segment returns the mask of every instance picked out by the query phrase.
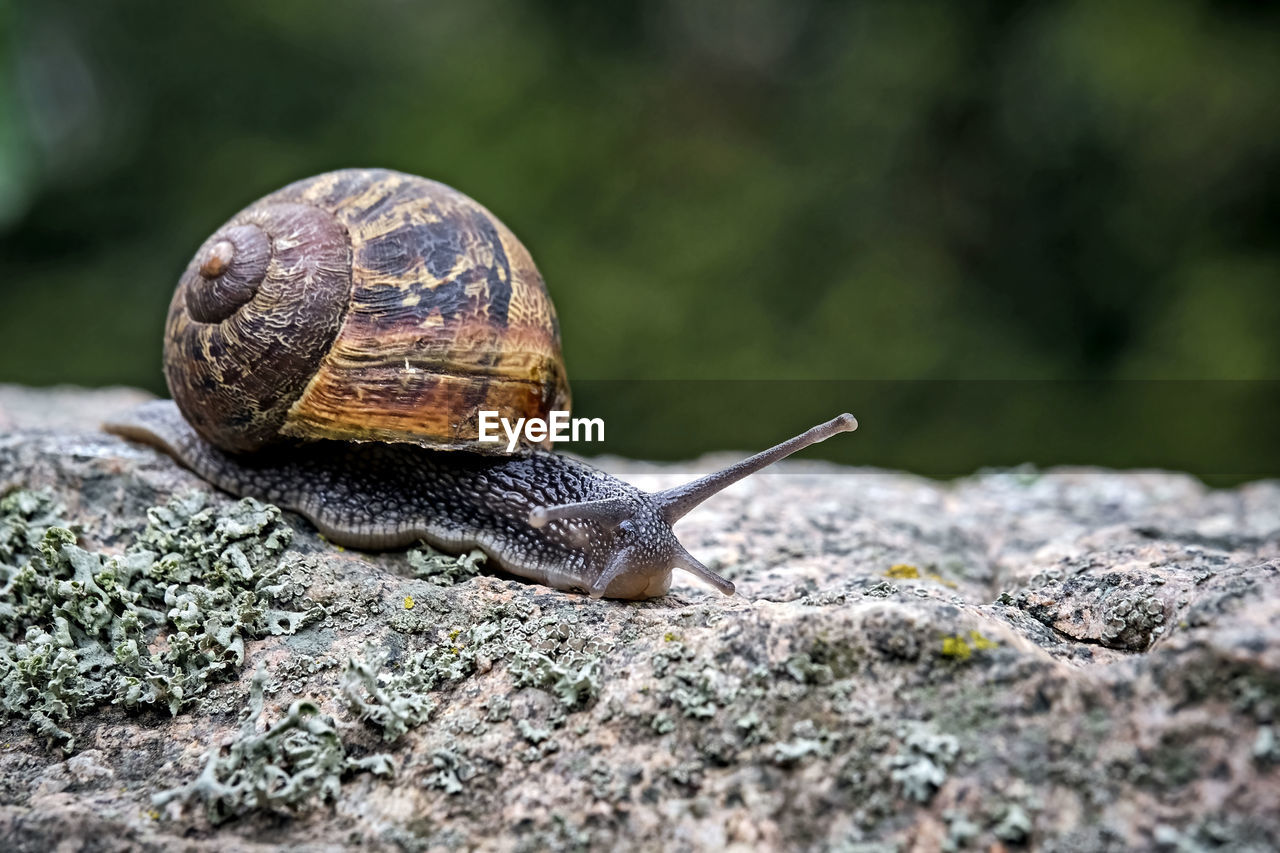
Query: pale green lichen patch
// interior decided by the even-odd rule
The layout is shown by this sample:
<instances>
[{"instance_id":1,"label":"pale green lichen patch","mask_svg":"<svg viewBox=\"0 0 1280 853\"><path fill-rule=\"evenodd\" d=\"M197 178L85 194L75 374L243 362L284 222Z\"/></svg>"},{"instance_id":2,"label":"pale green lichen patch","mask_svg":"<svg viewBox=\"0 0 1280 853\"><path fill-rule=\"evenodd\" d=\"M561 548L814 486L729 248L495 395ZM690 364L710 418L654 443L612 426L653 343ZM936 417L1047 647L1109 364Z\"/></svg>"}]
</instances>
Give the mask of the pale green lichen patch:
<instances>
[{"instance_id":1,"label":"pale green lichen patch","mask_svg":"<svg viewBox=\"0 0 1280 853\"><path fill-rule=\"evenodd\" d=\"M921 803L927 803L946 779L947 771L958 755L959 745L957 738L951 735L939 733L921 725L906 731L901 747L888 760L891 779L900 785L904 796Z\"/></svg>"},{"instance_id":2,"label":"pale green lichen patch","mask_svg":"<svg viewBox=\"0 0 1280 853\"><path fill-rule=\"evenodd\" d=\"M772 762L780 766L790 767L798 764L810 757L829 757L831 750L831 733L818 729L812 720L802 720L792 726L792 738L787 741L778 742L773 745Z\"/></svg>"},{"instance_id":3,"label":"pale green lichen patch","mask_svg":"<svg viewBox=\"0 0 1280 853\"><path fill-rule=\"evenodd\" d=\"M396 674L383 672L386 656L373 649L368 649L363 660L349 658L343 674L341 692L351 712L360 719L381 728L384 741L393 741L412 728L426 721L435 708L435 702L425 694L440 682L441 674L431 661L420 656Z\"/></svg>"},{"instance_id":4,"label":"pale green lichen patch","mask_svg":"<svg viewBox=\"0 0 1280 853\"><path fill-rule=\"evenodd\" d=\"M459 615L446 609L432 609L438 621L433 625L413 621L409 614L397 614L391 624L417 633L430 631L435 638L428 646L411 651L391 669L385 655L367 650L363 660L349 659L343 678L341 694L354 715L381 730L385 740L393 740L429 719L438 702L427 695L443 691L481 672L490 672L499 661L505 661L513 688L536 688L557 699L556 726L563 723L564 715L592 707L605 682L598 648L588 648L575 637L570 625L558 619L533 619L533 611L522 602L508 602L490 607L472 625L451 627L444 619ZM490 722L505 722L511 714L511 699L498 694L487 701L484 718ZM547 744L537 745L543 754Z\"/></svg>"},{"instance_id":5,"label":"pale green lichen patch","mask_svg":"<svg viewBox=\"0 0 1280 853\"><path fill-rule=\"evenodd\" d=\"M432 754L432 762L435 772L427 778L427 785L442 790L448 794L459 794L464 790L466 782L477 774L477 770L467 756L450 749L439 749Z\"/></svg>"},{"instance_id":6,"label":"pale green lichen patch","mask_svg":"<svg viewBox=\"0 0 1280 853\"><path fill-rule=\"evenodd\" d=\"M292 535L276 508L247 499L228 506L209 506L209 497L199 494L177 498L148 512L149 525L122 554L110 555L83 550L49 498L20 490L0 500L0 702L7 717L26 719L35 730L70 751L75 739L62 725L78 714L108 702L129 708L160 706L175 714L242 665L245 639L292 632L317 613L274 608L296 595L279 560Z\"/></svg>"},{"instance_id":7,"label":"pale green lichen patch","mask_svg":"<svg viewBox=\"0 0 1280 853\"><path fill-rule=\"evenodd\" d=\"M590 705L599 694L602 684L598 658L569 654L556 659L540 651L529 650L518 654L511 664L511 673L517 687L532 686L552 693L565 709L577 709Z\"/></svg>"},{"instance_id":8,"label":"pale green lichen patch","mask_svg":"<svg viewBox=\"0 0 1280 853\"><path fill-rule=\"evenodd\" d=\"M425 544L408 552L407 559L414 576L440 586L451 586L465 581L479 574L486 557L482 551L475 549L466 554L456 556L442 553Z\"/></svg>"},{"instance_id":9,"label":"pale green lichen patch","mask_svg":"<svg viewBox=\"0 0 1280 853\"><path fill-rule=\"evenodd\" d=\"M671 709L677 709L681 717L710 721L724 709L732 705L742 692L742 679L736 675L726 672L708 660L698 658L690 648L677 639L658 648L652 659L653 672L657 679L652 692L659 707L649 723L654 732L664 734L676 728Z\"/></svg>"},{"instance_id":10,"label":"pale green lichen patch","mask_svg":"<svg viewBox=\"0 0 1280 853\"><path fill-rule=\"evenodd\" d=\"M239 735L231 744L211 749L201 774L190 784L155 795L153 802L160 807L176 801L184 805L196 801L204 805L210 822L219 823L255 808L295 812L315 799L327 800L337 798L343 774L356 771L368 771L378 775L391 775L395 768L390 756L378 754L359 759L349 758L332 718L321 713L314 702L303 700L293 702L285 716L258 732L257 723L264 709L265 669L259 668L251 684L249 702L242 715Z\"/></svg>"},{"instance_id":11,"label":"pale green lichen patch","mask_svg":"<svg viewBox=\"0 0 1280 853\"><path fill-rule=\"evenodd\" d=\"M1014 844L1024 843L1034 827L1031 815L1020 805L1016 803L1004 804L998 820L992 829L993 834L1002 841Z\"/></svg>"}]
</instances>

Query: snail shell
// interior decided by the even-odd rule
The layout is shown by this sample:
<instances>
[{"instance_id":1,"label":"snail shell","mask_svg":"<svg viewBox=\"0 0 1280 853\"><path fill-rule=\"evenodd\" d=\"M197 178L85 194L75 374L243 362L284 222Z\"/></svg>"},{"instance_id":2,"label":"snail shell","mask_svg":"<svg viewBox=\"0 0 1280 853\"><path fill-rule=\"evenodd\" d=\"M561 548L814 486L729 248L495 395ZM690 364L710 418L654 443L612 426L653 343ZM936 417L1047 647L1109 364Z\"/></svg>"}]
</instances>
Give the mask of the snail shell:
<instances>
[{"instance_id":1,"label":"snail shell","mask_svg":"<svg viewBox=\"0 0 1280 853\"><path fill-rule=\"evenodd\" d=\"M407 442L434 448L500 452L505 444L478 443L478 411L495 410L505 418L547 417L551 410L568 410L570 398L554 307L529 253L509 229L480 204L442 183L393 171L353 169L328 173L293 183L242 210L205 241L183 274L169 309L164 357L165 376L180 411L202 438L230 452L253 451L283 438Z\"/></svg>"}]
</instances>

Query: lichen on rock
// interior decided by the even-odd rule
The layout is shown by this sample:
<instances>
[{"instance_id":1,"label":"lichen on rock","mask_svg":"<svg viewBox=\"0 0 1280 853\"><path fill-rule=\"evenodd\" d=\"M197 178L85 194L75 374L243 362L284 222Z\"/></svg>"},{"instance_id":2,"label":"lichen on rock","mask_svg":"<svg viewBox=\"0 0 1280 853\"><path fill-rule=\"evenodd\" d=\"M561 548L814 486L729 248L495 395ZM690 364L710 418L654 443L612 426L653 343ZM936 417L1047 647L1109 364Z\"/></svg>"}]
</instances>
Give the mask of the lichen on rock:
<instances>
[{"instance_id":1,"label":"lichen on rock","mask_svg":"<svg viewBox=\"0 0 1280 853\"><path fill-rule=\"evenodd\" d=\"M334 799L338 795L343 774L366 770L377 775L393 775L395 762L383 753L356 759L348 756L333 719L321 713L318 704L305 700L294 702L283 717L268 724L261 733L256 726L264 710L265 670L260 668L254 675L239 734L229 745L212 748L200 776L186 785L158 793L152 798L156 805L203 803L210 823L217 824L253 809L293 812L313 802Z\"/></svg>"},{"instance_id":2,"label":"lichen on rock","mask_svg":"<svg viewBox=\"0 0 1280 853\"><path fill-rule=\"evenodd\" d=\"M0 500L0 690L5 714L28 721L35 730L68 751L74 748L75 737L61 726L77 715L107 702L131 709L157 705L174 715L208 690L212 682L230 677L243 662L245 640L271 633L291 633L315 613L272 607L284 599L280 557L292 537L277 509L247 498L230 506L214 507L205 493L193 492L149 510L147 526L122 554L107 554L83 549L51 496L19 489Z\"/></svg>"},{"instance_id":3,"label":"lichen on rock","mask_svg":"<svg viewBox=\"0 0 1280 853\"><path fill-rule=\"evenodd\" d=\"M384 674L385 655L370 647L362 658L349 658L343 674L341 690L350 711L360 719L381 728L384 740L393 741L414 727L427 721L436 704L427 694L438 682L439 673L422 665L423 658L419 658L395 674Z\"/></svg>"},{"instance_id":4,"label":"lichen on rock","mask_svg":"<svg viewBox=\"0 0 1280 853\"><path fill-rule=\"evenodd\" d=\"M867 468L796 464L741 482L680 522L681 542L734 577L739 593L725 598L678 576L671 595L650 602L597 601L511 578L466 556L368 554L332 547L301 518L221 496L157 451L97 433L91 423L81 431L24 429L0 436L0 550L6 643L31 650L2 696L25 710L0 720L0 848L53 849L70 839L101 836L124 848L234 851L318 846L390 849L988 850L1277 849L1280 845L1280 482L1213 490L1180 473L1075 469L987 471L948 484ZM609 459L608 469L646 489L672 487L715 463L671 467ZM115 633L138 642L117 663ZM179 714L169 714L170 684L183 688ZM70 759L59 730L77 739Z\"/></svg>"},{"instance_id":5,"label":"lichen on rock","mask_svg":"<svg viewBox=\"0 0 1280 853\"><path fill-rule=\"evenodd\" d=\"M462 555L452 555L443 553L425 544L421 544L407 553L407 561L415 576L441 586L450 586L464 581L479 574L481 567L486 563L486 555L476 548Z\"/></svg>"},{"instance_id":6,"label":"lichen on rock","mask_svg":"<svg viewBox=\"0 0 1280 853\"><path fill-rule=\"evenodd\" d=\"M956 759L959 748L957 739L952 735L936 733L923 726L915 726L907 731L903 737L901 748L889 757L890 778L901 785L903 795L922 804L928 802L945 780L948 768Z\"/></svg>"}]
</instances>

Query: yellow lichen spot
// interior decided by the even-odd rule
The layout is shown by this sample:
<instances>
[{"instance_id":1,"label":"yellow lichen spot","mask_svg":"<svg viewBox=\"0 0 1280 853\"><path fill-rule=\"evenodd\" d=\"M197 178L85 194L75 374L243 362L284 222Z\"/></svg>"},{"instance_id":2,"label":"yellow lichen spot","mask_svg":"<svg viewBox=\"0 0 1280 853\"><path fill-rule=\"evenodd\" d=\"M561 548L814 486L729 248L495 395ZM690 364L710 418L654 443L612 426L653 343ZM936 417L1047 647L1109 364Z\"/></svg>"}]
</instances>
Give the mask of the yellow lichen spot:
<instances>
[{"instance_id":1,"label":"yellow lichen spot","mask_svg":"<svg viewBox=\"0 0 1280 853\"><path fill-rule=\"evenodd\" d=\"M673 642L679 639L678 635L671 632L667 632L664 636L664 642Z\"/></svg>"},{"instance_id":2,"label":"yellow lichen spot","mask_svg":"<svg viewBox=\"0 0 1280 853\"><path fill-rule=\"evenodd\" d=\"M411 595L406 595L404 598L404 607L407 611L413 609L415 602Z\"/></svg>"},{"instance_id":3,"label":"yellow lichen spot","mask_svg":"<svg viewBox=\"0 0 1280 853\"><path fill-rule=\"evenodd\" d=\"M921 576L918 568L913 565L907 564L895 564L888 569L884 574L885 577L896 579L917 579Z\"/></svg>"},{"instance_id":4,"label":"yellow lichen spot","mask_svg":"<svg viewBox=\"0 0 1280 853\"><path fill-rule=\"evenodd\" d=\"M456 640L461 633L461 628L456 628L451 630L449 634L449 638L451 641Z\"/></svg>"},{"instance_id":5,"label":"yellow lichen spot","mask_svg":"<svg viewBox=\"0 0 1280 853\"><path fill-rule=\"evenodd\" d=\"M986 637L976 630L969 630L967 636L953 635L943 637L941 650L940 654L944 657L962 661L970 658L975 650L982 651L998 648L998 643Z\"/></svg>"},{"instance_id":6,"label":"yellow lichen spot","mask_svg":"<svg viewBox=\"0 0 1280 853\"><path fill-rule=\"evenodd\" d=\"M975 649L980 650L987 650L997 648L999 644L995 641L991 640L975 630L971 630L968 635L970 642Z\"/></svg>"},{"instance_id":7,"label":"yellow lichen spot","mask_svg":"<svg viewBox=\"0 0 1280 853\"><path fill-rule=\"evenodd\" d=\"M951 589L955 589L959 586L955 582L943 577L935 572L927 574L927 577Z\"/></svg>"},{"instance_id":8,"label":"yellow lichen spot","mask_svg":"<svg viewBox=\"0 0 1280 853\"><path fill-rule=\"evenodd\" d=\"M943 657L959 660L966 660L971 656L972 651L968 643L961 636L947 636L943 638L941 653Z\"/></svg>"}]
</instances>

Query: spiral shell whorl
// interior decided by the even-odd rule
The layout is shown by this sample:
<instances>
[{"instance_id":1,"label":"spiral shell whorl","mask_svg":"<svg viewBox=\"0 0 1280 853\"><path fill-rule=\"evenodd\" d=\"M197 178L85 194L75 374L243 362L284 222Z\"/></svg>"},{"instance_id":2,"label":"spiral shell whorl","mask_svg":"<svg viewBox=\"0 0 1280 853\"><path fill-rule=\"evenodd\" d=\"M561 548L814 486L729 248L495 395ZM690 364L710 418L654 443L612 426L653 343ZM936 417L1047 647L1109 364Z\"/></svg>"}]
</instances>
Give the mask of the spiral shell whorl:
<instances>
[{"instance_id":1,"label":"spiral shell whorl","mask_svg":"<svg viewBox=\"0 0 1280 853\"><path fill-rule=\"evenodd\" d=\"M300 397L337 334L345 313L351 286L351 253L346 229L332 214L310 205L260 202L241 212L205 242L182 277L170 307L165 352L165 373L171 391L182 413L203 438L224 449L237 452L258 449L275 439L293 403Z\"/></svg>"},{"instance_id":2,"label":"spiral shell whorl","mask_svg":"<svg viewBox=\"0 0 1280 853\"><path fill-rule=\"evenodd\" d=\"M267 272L271 257L271 240L259 226L250 224L224 228L210 238L197 254L195 262L198 274L185 289L186 307L192 318L200 323L216 323L226 319L252 299Z\"/></svg>"}]
</instances>

